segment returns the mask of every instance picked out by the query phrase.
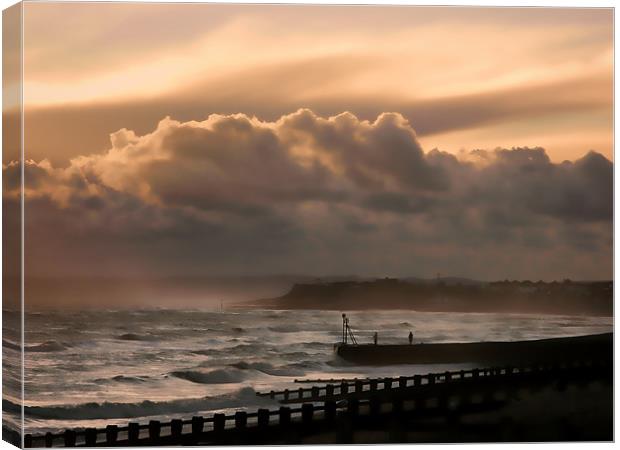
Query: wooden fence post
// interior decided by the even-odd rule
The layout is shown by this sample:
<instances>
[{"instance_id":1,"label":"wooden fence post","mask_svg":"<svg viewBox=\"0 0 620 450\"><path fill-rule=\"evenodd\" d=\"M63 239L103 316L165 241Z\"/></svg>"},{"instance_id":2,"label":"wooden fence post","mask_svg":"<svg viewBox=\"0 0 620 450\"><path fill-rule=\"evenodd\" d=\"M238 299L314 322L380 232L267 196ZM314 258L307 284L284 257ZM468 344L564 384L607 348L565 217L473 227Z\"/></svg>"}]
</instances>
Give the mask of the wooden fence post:
<instances>
[{"instance_id":1,"label":"wooden fence post","mask_svg":"<svg viewBox=\"0 0 620 450\"><path fill-rule=\"evenodd\" d=\"M106 446L114 446L117 440L118 436L118 427L115 425L110 425L106 426Z\"/></svg>"},{"instance_id":2,"label":"wooden fence post","mask_svg":"<svg viewBox=\"0 0 620 450\"><path fill-rule=\"evenodd\" d=\"M384 378L383 382L384 384L384 389L391 389L392 387L392 385L393 379L389 377L388 378Z\"/></svg>"},{"instance_id":3,"label":"wooden fence post","mask_svg":"<svg viewBox=\"0 0 620 450\"><path fill-rule=\"evenodd\" d=\"M75 447L76 443L76 432L73 430L66 430L64 433L64 443L65 447Z\"/></svg>"},{"instance_id":4,"label":"wooden fence post","mask_svg":"<svg viewBox=\"0 0 620 450\"><path fill-rule=\"evenodd\" d=\"M53 435L51 432L47 432L45 435L44 442L45 440L45 447L52 447L53 445Z\"/></svg>"},{"instance_id":5,"label":"wooden fence post","mask_svg":"<svg viewBox=\"0 0 620 450\"><path fill-rule=\"evenodd\" d=\"M435 384L435 374L428 374L427 379L428 377L428 384L431 385Z\"/></svg>"},{"instance_id":6,"label":"wooden fence post","mask_svg":"<svg viewBox=\"0 0 620 450\"><path fill-rule=\"evenodd\" d=\"M302 410L302 423L305 425L309 425L312 423L314 410L314 405L311 403L304 403L301 408Z\"/></svg>"},{"instance_id":7,"label":"wooden fence post","mask_svg":"<svg viewBox=\"0 0 620 450\"><path fill-rule=\"evenodd\" d=\"M452 373L448 371L446 371L444 375L444 380L447 384L448 383L452 381Z\"/></svg>"},{"instance_id":8,"label":"wooden fence post","mask_svg":"<svg viewBox=\"0 0 620 450\"><path fill-rule=\"evenodd\" d=\"M139 424L135 422L132 422L128 424L128 441L130 445L130 446L134 446L138 444L140 431L139 428Z\"/></svg>"},{"instance_id":9,"label":"wooden fence post","mask_svg":"<svg viewBox=\"0 0 620 450\"><path fill-rule=\"evenodd\" d=\"M303 388L299 388L298 391L298 398L299 400L303 399L304 393L304 392Z\"/></svg>"},{"instance_id":10,"label":"wooden fence post","mask_svg":"<svg viewBox=\"0 0 620 450\"><path fill-rule=\"evenodd\" d=\"M154 445L160 445L161 424L160 421L155 420L151 420L148 427L149 437L150 443Z\"/></svg>"},{"instance_id":11,"label":"wooden fence post","mask_svg":"<svg viewBox=\"0 0 620 450\"><path fill-rule=\"evenodd\" d=\"M257 420L257 426L262 429L268 427L270 418L270 413L268 409L258 409Z\"/></svg>"},{"instance_id":12,"label":"wooden fence post","mask_svg":"<svg viewBox=\"0 0 620 450\"><path fill-rule=\"evenodd\" d=\"M221 413L217 413L213 415L213 429L215 433L221 433L224 431L225 427L226 418L225 414Z\"/></svg>"},{"instance_id":13,"label":"wooden fence post","mask_svg":"<svg viewBox=\"0 0 620 450\"><path fill-rule=\"evenodd\" d=\"M289 396L290 394L289 389L285 389L284 394L284 400L288 401L289 400Z\"/></svg>"},{"instance_id":14,"label":"wooden fence post","mask_svg":"<svg viewBox=\"0 0 620 450\"><path fill-rule=\"evenodd\" d=\"M355 383L355 392L357 393L361 393L363 390L363 386L362 381L358 380L356 380Z\"/></svg>"},{"instance_id":15,"label":"wooden fence post","mask_svg":"<svg viewBox=\"0 0 620 450\"><path fill-rule=\"evenodd\" d=\"M85 445L88 447L93 447L96 445L97 437L97 430L94 428L88 428L86 429L85 430Z\"/></svg>"},{"instance_id":16,"label":"wooden fence post","mask_svg":"<svg viewBox=\"0 0 620 450\"><path fill-rule=\"evenodd\" d=\"M280 407L279 412L279 424L281 427L285 427L290 425L291 419L291 409L288 407Z\"/></svg>"},{"instance_id":17,"label":"wooden fence post","mask_svg":"<svg viewBox=\"0 0 620 450\"><path fill-rule=\"evenodd\" d=\"M326 385L326 397L328 398L332 398L334 395L334 386L333 384L330 384Z\"/></svg>"},{"instance_id":18,"label":"wooden fence post","mask_svg":"<svg viewBox=\"0 0 620 450\"><path fill-rule=\"evenodd\" d=\"M238 429L245 429L247 425L247 413L244 411L237 411L235 414L235 427Z\"/></svg>"},{"instance_id":19,"label":"wooden fence post","mask_svg":"<svg viewBox=\"0 0 620 450\"><path fill-rule=\"evenodd\" d=\"M204 428L205 419L201 416L193 416L191 420L191 432L194 439L198 439L200 435L202 435Z\"/></svg>"},{"instance_id":20,"label":"wooden fence post","mask_svg":"<svg viewBox=\"0 0 620 450\"><path fill-rule=\"evenodd\" d=\"M399 388L406 388L407 386L407 378L403 376L400 376L399 378L398 385L399 383Z\"/></svg>"},{"instance_id":21,"label":"wooden fence post","mask_svg":"<svg viewBox=\"0 0 620 450\"><path fill-rule=\"evenodd\" d=\"M312 389L311 394L312 392L312 398L317 399L319 396L319 387L314 386Z\"/></svg>"},{"instance_id":22,"label":"wooden fence post","mask_svg":"<svg viewBox=\"0 0 620 450\"><path fill-rule=\"evenodd\" d=\"M179 419L173 419L170 423L170 434L172 442L170 443L177 445L181 444L182 438L183 425L183 421Z\"/></svg>"},{"instance_id":23,"label":"wooden fence post","mask_svg":"<svg viewBox=\"0 0 620 450\"><path fill-rule=\"evenodd\" d=\"M340 391L341 395L346 395L348 392L348 385L347 383L343 381L340 386Z\"/></svg>"},{"instance_id":24,"label":"wooden fence post","mask_svg":"<svg viewBox=\"0 0 620 450\"><path fill-rule=\"evenodd\" d=\"M324 404L324 415L325 419L328 423L332 423L335 420L336 416L337 406L335 401L329 400L331 401L326 401Z\"/></svg>"},{"instance_id":25,"label":"wooden fence post","mask_svg":"<svg viewBox=\"0 0 620 450\"><path fill-rule=\"evenodd\" d=\"M371 392L375 392L377 391L377 387L378 383L376 379L371 379L369 383L370 389Z\"/></svg>"},{"instance_id":26,"label":"wooden fence post","mask_svg":"<svg viewBox=\"0 0 620 450\"><path fill-rule=\"evenodd\" d=\"M414 386L421 386L422 382L421 382L422 380L420 375L415 375L413 378L414 382Z\"/></svg>"}]
</instances>

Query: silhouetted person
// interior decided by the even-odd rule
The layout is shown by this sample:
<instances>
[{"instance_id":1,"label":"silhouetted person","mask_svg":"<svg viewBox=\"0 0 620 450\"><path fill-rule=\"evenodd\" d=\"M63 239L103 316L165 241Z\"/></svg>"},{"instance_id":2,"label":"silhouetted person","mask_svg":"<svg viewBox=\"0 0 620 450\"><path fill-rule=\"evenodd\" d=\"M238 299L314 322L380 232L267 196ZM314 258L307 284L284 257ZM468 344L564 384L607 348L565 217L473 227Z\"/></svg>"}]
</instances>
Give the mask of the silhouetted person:
<instances>
[{"instance_id":1,"label":"silhouetted person","mask_svg":"<svg viewBox=\"0 0 620 450\"><path fill-rule=\"evenodd\" d=\"M373 336L374 344L375 345L379 344L378 343L378 334L376 331Z\"/></svg>"},{"instance_id":2,"label":"silhouetted person","mask_svg":"<svg viewBox=\"0 0 620 450\"><path fill-rule=\"evenodd\" d=\"M412 345L413 339L413 334L411 330L408 337L409 341L409 344Z\"/></svg>"}]
</instances>

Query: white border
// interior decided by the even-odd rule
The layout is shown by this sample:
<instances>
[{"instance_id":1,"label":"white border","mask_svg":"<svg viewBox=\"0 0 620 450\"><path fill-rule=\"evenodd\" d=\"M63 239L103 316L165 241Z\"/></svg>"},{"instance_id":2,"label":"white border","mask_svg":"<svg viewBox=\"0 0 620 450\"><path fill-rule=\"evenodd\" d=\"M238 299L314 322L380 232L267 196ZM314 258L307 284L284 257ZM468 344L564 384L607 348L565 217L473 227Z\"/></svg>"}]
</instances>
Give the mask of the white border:
<instances>
[{"instance_id":1,"label":"white border","mask_svg":"<svg viewBox=\"0 0 620 450\"><path fill-rule=\"evenodd\" d=\"M553 0L546 0L542 3L538 1L515 1L485 0L467 1L461 0L425 1L391 0L340 0L336 1L324 0L314 0L310 2L299 0L278 1L250 0L231 0L227 1L213 0L205 3L264 4L295 4L352 5L386 5L409 6L457 6L518 7L587 7L614 8L614 32L615 30L615 1L605 0L585 1L565 0L561 1ZM544 445L544 447L558 450L568 448L581 448L583 443L562 443L558 444L458 444L465 448L476 448L480 447L510 449L527 449L534 445ZM24 235L24 206L22 197L22 275L21 279L22 299L22 312L24 305L23 301L24 283L24 255L23 251ZM615 132L619 124L616 112L615 93L618 87L618 80L614 77L614 162L615 160ZM616 168L614 164L614 220L616 210L619 203L618 196L619 191L618 186L615 182ZM22 89L21 98L22 132L21 140L22 144L21 155L23 161L24 128L23 93ZM376 445L372 447L381 449L414 447L410 444L399 444L395 445ZM421 450L448 446L443 444L423 445L415 444L415 448ZM614 238L614 280L619 279L620 269L615 265L616 243ZM16 3L12 0L0 0L0 6L4 9ZM605 447L614 446L614 443L589 443L588 446ZM618 36L614 33L614 76L615 74L615 56L618 45ZM0 449L15 449L9 444L0 440ZM201 3L178 0L169 0L161 3ZM614 389L614 411L619 398L618 389ZM334 446L311 446L316 450L333 449ZM243 450L273 448L262 446L258 447L244 446ZM614 431L618 429L619 418L614 413ZM618 347L618 335L614 335L615 357ZM24 353L22 347L22 381L24 376ZM614 236L618 233L620 226L614 221ZM24 338L24 322L22 314L22 346ZM135 0L134 3L149 3L149 0ZM22 37L20 45L23 45L23 9L22 12ZM22 163L22 193L24 178L24 167ZM23 79L23 57L20 71ZM24 398L24 386L22 382L22 402ZM277 448L304 448L287 446ZM355 445L347 447L361 448L362 446ZM22 428L23 426L23 402L22 404ZM2 285L2 281L0 276L0 293ZM0 203L0 218L2 213L2 208ZM3 314L0 308L0 321ZM120 1L109 1L113 3L120 3ZM0 184L3 177L0 172ZM615 304L615 288L614 290L614 306ZM614 330L615 328L615 313L614 315ZM0 44L0 58L2 50ZM0 125L0 137L2 129ZM232 447L221 447L228 449ZM2 263L0 259L0 269Z\"/></svg>"}]
</instances>

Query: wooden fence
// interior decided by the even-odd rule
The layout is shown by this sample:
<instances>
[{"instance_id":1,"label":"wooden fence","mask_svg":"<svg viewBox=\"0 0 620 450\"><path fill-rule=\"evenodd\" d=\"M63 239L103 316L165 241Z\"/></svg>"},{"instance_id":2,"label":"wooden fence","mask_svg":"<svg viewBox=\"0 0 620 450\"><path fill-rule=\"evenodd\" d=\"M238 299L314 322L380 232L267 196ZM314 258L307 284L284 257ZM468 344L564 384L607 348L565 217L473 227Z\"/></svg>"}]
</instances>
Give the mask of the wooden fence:
<instances>
[{"instance_id":1,"label":"wooden fence","mask_svg":"<svg viewBox=\"0 0 620 450\"><path fill-rule=\"evenodd\" d=\"M25 447L126 446L151 445L192 445L223 442L224 436L242 436L249 433L268 433L276 428L280 432L291 427L310 428L318 423L331 423L343 414L353 416L385 413L384 403L390 404L387 410L391 414L403 412L403 399L411 398L416 392L425 393L421 401L415 401L415 407L428 413L429 398L436 398L435 411L444 412L448 409L445 391L449 387L458 389L463 386L511 386L520 380L526 382L532 379L568 379L572 376L587 378L596 373L608 373L611 363L607 361L575 361L567 364L535 365L524 367L498 367L416 375L407 377L356 380L321 386L257 394L283 402L302 403L298 408L283 406L275 410L259 409L254 412L238 411L233 414L217 413L209 417L197 416L185 420L175 419L164 423L154 420L144 424L132 422L125 426L110 425L104 428L92 428L67 430L62 433L47 433L43 435L25 435ZM461 405L472 406L471 395L464 390L456 402ZM494 402L493 396L486 395L481 401L486 405Z\"/></svg>"},{"instance_id":2,"label":"wooden fence","mask_svg":"<svg viewBox=\"0 0 620 450\"><path fill-rule=\"evenodd\" d=\"M349 398L353 394L371 395L378 391L400 388L416 387L440 384L463 380L484 378L489 379L502 376L540 372L548 372L572 368L593 367L601 363L590 361L572 361L564 364L536 364L524 367L495 367L455 371L448 371L441 373L431 373L423 375L378 378L348 379L343 379L337 384L331 383L321 386L314 386L309 388L287 389L281 391L257 392L256 396L268 397L284 404L291 403L320 402L328 400Z\"/></svg>"}]
</instances>

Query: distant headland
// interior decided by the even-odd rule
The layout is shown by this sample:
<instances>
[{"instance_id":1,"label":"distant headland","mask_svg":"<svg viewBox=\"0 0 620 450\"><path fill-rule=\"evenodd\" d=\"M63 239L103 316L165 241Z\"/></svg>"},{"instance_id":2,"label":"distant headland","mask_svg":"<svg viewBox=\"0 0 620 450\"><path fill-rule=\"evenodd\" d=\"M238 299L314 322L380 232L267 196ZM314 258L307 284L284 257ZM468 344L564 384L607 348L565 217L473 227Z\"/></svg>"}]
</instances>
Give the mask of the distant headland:
<instances>
[{"instance_id":1,"label":"distant headland","mask_svg":"<svg viewBox=\"0 0 620 450\"><path fill-rule=\"evenodd\" d=\"M504 281L486 282L457 278L440 278L432 280L381 278L372 280L326 281L317 280L311 283L295 284L289 292L279 297L259 300L244 305L263 308L286 309L358 310L379 309L408 309L432 312L497 312L611 316L613 312L613 281L576 281L566 280L560 282Z\"/></svg>"}]
</instances>

